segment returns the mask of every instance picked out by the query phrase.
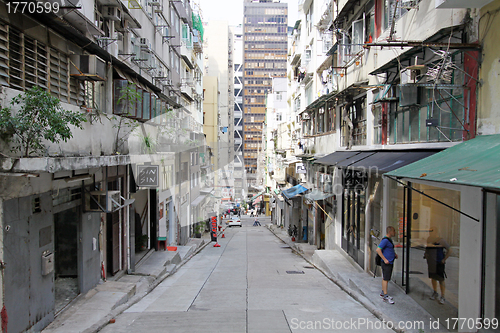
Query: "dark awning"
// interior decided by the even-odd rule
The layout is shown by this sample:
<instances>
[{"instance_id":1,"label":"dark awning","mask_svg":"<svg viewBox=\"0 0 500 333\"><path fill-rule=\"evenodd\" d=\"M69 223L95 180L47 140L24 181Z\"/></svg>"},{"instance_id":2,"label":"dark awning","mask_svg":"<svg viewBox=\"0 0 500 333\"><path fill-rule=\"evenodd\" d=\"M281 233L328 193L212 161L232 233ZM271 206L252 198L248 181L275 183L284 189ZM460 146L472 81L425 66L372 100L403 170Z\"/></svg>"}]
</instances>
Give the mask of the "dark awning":
<instances>
[{"instance_id":1,"label":"dark awning","mask_svg":"<svg viewBox=\"0 0 500 333\"><path fill-rule=\"evenodd\" d=\"M372 151L369 151L365 152L356 152L359 154L353 155L354 156L348 158L341 161L336 165L339 167L349 167L353 164L375 154L376 153Z\"/></svg>"},{"instance_id":2,"label":"dark awning","mask_svg":"<svg viewBox=\"0 0 500 333\"><path fill-rule=\"evenodd\" d=\"M385 174L392 177L416 179L488 188L500 189L500 135L482 135L449 148L424 159L394 170Z\"/></svg>"},{"instance_id":3,"label":"dark awning","mask_svg":"<svg viewBox=\"0 0 500 333\"><path fill-rule=\"evenodd\" d=\"M314 163L320 164L331 165L335 165L339 162L352 157L360 153L356 151L338 151L321 158L316 160Z\"/></svg>"},{"instance_id":4,"label":"dark awning","mask_svg":"<svg viewBox=\"0 0 500 333\"><path fill-rule=\"evenodd\" d=\"M432 155L438 151L381 151L356 162L350 165L350 168L354 168L372 170L383 173L388 172L412 163Z\"/></svg>"}]
</instances>

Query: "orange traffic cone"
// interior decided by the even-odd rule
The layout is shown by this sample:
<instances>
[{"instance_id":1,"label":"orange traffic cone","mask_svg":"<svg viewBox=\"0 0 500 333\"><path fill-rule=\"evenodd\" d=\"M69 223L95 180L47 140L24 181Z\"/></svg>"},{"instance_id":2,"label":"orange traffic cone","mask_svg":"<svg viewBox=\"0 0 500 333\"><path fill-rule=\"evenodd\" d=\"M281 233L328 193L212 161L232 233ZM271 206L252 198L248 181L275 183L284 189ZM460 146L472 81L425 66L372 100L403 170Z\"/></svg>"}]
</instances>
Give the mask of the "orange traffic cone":
<instances>
[{"instance_id":1,"label":"orange traffic cone","mask_svg":"<svg viewBox=\"0 0 500 333\"><path fill-rule=\"evenodd\" d=\"M220 247L220 245L216 242L213 247Z\"/></svg>"},{"instance_id":2,"label":"orange traffic cone","mask_svg":"<svg viewBox=\"0 0 500 333\"><path fill-rule=\"evenodd\" d=\"M225 238L224 232L223 231L221 238Z\"/></svg>"}]
</instances>

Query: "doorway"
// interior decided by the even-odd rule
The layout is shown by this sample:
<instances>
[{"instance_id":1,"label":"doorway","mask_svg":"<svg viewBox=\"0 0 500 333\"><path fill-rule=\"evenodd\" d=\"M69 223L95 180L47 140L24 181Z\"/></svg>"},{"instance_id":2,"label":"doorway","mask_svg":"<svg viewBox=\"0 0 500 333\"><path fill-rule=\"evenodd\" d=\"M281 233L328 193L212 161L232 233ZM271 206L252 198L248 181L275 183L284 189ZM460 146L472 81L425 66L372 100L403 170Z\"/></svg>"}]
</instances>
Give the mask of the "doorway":
<instances>
[{"instance_id":1,"label":"doorway","mask_svg":"<svg viewBox=\"0 0 500 333\"><path fill-rule=\"evenodd\" d=\"M78 245L80 216L80 211L78 206L70 209L54 214L55 242L55 253L54 257L55 265L55 312L56 314L66 307L73 299L77 297L79 293L78 268L78 253L79 249Z\"/></svg>"},{"instance_id":2,"label":"doorway","mask_svg":"<svg viewBox=\"0 0 500 333\"><path fill-rule=\"evenodd\" d=\"M365 228L365 190L360 188L354 189L345 188L343 195L342 233L342 248L364 269L364 264Z\"/></svg>"}]
</instances>

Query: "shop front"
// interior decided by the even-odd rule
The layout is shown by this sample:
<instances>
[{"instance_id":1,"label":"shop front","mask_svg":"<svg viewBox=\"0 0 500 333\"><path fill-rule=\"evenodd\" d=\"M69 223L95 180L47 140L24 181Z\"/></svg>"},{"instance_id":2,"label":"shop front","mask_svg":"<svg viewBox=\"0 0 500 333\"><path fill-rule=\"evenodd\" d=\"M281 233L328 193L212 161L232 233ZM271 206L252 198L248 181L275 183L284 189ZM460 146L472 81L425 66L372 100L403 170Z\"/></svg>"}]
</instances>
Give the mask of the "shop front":
<instances>
[{"instance_id":1,"label":"shop front","mask_svg":"<svg viewBox=\"0 0 500 333\"><path fill-rule=\"evenodd\" d=\"M461 228L461 193L460 189L433 186L427 183L404 182L400 183L390 180L388 184L390 201L388 205L388 214L387 225L393 226L396 231L396 235L393 239L399 258L395 263L393 280L400 286L418 303L443 322L448 318L457 318L459 314L459 291L460 279L461 229L468 228L467 224Z\"/></svg>"},{"instance_id":2,"label":"shop front","mask_svg":"<svg viewBox=\"0 0 500 333\"><path fill-rule=\"evenodd\" d=\"M385 223L396 228L395 244L400 257L396 262L393 278L395 282L433 315L443 321L449 318L498 318L500 308L497 300L500 293L497 288L499 265L498 254L500 234L498 228L500 203L499 199L500 189L500 135L478 137L454 146L425 159L387 173L384 182L388 191L389 202L384 212ZM476 328L466 327L457 331L476 331Z\"/></svg>"}]
</instances>

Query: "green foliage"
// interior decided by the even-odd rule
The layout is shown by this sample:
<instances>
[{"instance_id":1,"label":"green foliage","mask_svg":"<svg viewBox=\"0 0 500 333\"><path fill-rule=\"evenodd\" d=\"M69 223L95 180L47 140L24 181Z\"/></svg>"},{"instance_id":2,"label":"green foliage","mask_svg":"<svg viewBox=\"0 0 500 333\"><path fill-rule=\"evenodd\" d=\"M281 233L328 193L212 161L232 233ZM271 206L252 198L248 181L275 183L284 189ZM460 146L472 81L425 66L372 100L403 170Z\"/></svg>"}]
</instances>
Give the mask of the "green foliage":
<instances>
[{"instance_id":1,"label":"green foliage","mask_svg":"<svg viewBox=\"0 0 500 333\"><path fill-rule=\"evenodd\" d=\"M125 87L120 88L119 92L120 96L118 98L117 103L122 106L125 111L124 116L120 117L118 124L114 126L117 130L115 144L115 151L118 152L119 148L123 145L125 141L129 136L130 134L139 124L135 121L125 117L127 116L131 116L130 111L131 109L136 107L136 102L142 100L142 95L137 91L135 83L128 83ZM128 129L128 131L120 136L122 128Z\"/></svg>"},{"instance_id":2,"label":"green foliage","mask_svg":"<svg viewBox=\"0 0 500 333\"><path fill-rule=\"evenodd\" d=\"M156 152L156 143L152 136L148 134L142 136L143 146L143 148L147 154L152 154Z\"/></svg>"},{"instance_id":3,"label":"green foliage","mask_svg":"<svg viewBox=\"0 0 500 333\"><path fill-rule=\"evenodd\" d=\"M129 110L135 106L136 101L141 100L142 100L142 94L137 90L136 85L135 83L130 83L130 81L126 86L122 87L121 87L119 91L120 95L117 100L118 104L123 104L124 107L127 111L127 114L131 114L128 111Z\"/></svg>"},{"instance_id":4,"label":"green foliage","mask_svg":"<svg viewBox=\"0 0 500 333\"><path fill-rule=\"evenodd\" d=\"M14 146L13 151L19 151L23 157L28 157L32 154L40 151L45 148L42 143L43 138L53 143L59 143L61 140L65 142L73 136L69 124L82 129L82 123L87 121L85 117L82 113L65 110L61 107L60 100L52 96L47 92L38 87L34 87L11 99L11 107L0 109L0 137L8 142L14 142ZM12 113L12 107L20 105L18 112L14 116Z\"/></svg>"}]
</instances>

